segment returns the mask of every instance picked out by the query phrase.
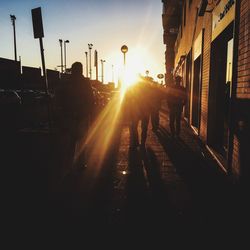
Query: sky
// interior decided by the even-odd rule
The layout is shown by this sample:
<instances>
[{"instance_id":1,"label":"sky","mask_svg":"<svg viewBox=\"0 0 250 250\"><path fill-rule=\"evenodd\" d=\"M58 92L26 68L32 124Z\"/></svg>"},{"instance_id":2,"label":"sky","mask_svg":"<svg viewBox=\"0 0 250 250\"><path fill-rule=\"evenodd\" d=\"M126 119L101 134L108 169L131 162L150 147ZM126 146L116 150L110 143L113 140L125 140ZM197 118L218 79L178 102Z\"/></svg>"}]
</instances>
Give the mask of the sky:
<instances>
[{"instance_id":1,"label":"sky","mask_svg":"<svg viewBox=\"0 0 250 250\"><path fill-rule=\"evenodd\" d=\"M88 44L94 44L91 51L92 57L92 78L95 79L94 56L94 50L98 51L99 80L101 80L101 59L105 61L103 68L104 74L104 82L117 81L124 59L121 50L122 45L128 45L128 51L126 54L126 65L138 73L145 75L145 71L148 70L150 75L157 81L157 74L161 73L165 74L165 47L163 43L162 10L162 0L64 0L0 0L0 57L14 59L14 52L13 29L10 18L10 14L17 16L16 17L17 58L21 57L22 66L41 67L41 60L39 40L34 38L32 22L31 9L41 7L43 20L44 37L43 40L46 68L60 70L61 58L61 53L59 39L70 41L66 45L66 57L67 69L76 61L83 62L83 72L86 77L86 58L85 51L89 52Z\"/></svg>"}]
</instances>

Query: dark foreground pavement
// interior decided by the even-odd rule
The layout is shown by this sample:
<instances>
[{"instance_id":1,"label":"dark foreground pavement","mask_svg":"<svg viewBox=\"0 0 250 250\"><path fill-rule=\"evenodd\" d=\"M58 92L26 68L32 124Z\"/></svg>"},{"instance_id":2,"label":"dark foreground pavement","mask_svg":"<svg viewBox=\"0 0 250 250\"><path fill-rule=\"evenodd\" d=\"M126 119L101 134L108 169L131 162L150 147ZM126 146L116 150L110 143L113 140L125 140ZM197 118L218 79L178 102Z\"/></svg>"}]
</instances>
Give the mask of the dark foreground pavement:
<instances>
[{"instance_id":1,"label":"dark foreground pavement","mask_svg":"<svg viewBox=\"0 0 250 250\"><path fill-rule=\"evenodd\" d=\"M127 126L118 126L110 138L109 144L103 153L103 145L106 138L99 137L94 139L88 150L90 158L87 169L73 171L65 177L57 187L50 192L49 215L49 225L53 232L69 235L73 234L83 241L93 237L96 244L100 236L105 236L105 241L112 243L116 239L127 242L137 241L146 245L151 241L167 245L171 240L176 245L190 242L196 244L202 241L209 243L221 241L227 243L239 233L244 225L247 225L247 214L246 199L241 195L206 149L193 133L190 127L183 121L181 137L173 140L170 136L168 126L168 115L162 111L160 130L152 132L150 125L146 149L142 150L138 148L132 150L129 146L129 132Z\"/></svg>"},{"instance_id":2,"label":"dark foreground pavement","mask_svg":"<svg viewBox=\"0 0 250 250\"><path fill-rule=\"evenodd\" d=\"M57 247L67 241L71 244L77 242L88 249L87 243L104 246L104 243L116 248L132 242L155 249L165 249L171 243L177 245L199 245L201 241L203 246L211 244L213 250L215 242L221 242L224 246L233 240L237 241L237 247L245 238L249 227L248 214L249 210L247 192L243 192L234 186L205 148L193 133L189 126L183 120L181 136L177 139L171 139L168 127L168 115L162 111L159 131L154 132L149 128L146 150L131 150L129 146L129 132L127 127L116 124L112 129L110 122L103 120L96 130L87 148L88 162L87 168L66 171L58 166L66 156L57 150L56 134L52 136L45 131L23 131L16 134L2 136L1 145L3 168L4 199L3 206L6 223L5 232L20 234L28 229L27 237L31 240L34 236L39 237L38 245L46 241L49 234L50 240L58 243Z\"/></svg>"}]
</instances>

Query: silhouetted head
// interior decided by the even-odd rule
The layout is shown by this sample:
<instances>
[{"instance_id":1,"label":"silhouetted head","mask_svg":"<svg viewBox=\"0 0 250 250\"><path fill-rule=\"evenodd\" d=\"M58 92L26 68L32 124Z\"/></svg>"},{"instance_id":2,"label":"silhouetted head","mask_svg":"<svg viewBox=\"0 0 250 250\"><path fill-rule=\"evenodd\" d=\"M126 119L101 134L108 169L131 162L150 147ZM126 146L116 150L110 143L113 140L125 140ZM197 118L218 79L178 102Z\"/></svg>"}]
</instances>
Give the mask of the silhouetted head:
<instances>
[{"instance_id":1,"label":"silhouetted head","mask_svg":"<svg viewBox=\"0 0 250 250\"><path fill-rule=\"evenodd\" d=\"M74 76L82 76L83 68L83 67L81 62L76 62L72 64L71 69L71 74Z\"/></svg>"},{"instance_id":2,"label":"silhouetted head","mask_svg":"<svg viewBox=\"0 0 250 250\"><path fill-rule=\"evenodd\" d=\"M178 75L175 77L175 84L178 86L182 85L181 84L182 77Z\"/></svg>"}]
</instances>

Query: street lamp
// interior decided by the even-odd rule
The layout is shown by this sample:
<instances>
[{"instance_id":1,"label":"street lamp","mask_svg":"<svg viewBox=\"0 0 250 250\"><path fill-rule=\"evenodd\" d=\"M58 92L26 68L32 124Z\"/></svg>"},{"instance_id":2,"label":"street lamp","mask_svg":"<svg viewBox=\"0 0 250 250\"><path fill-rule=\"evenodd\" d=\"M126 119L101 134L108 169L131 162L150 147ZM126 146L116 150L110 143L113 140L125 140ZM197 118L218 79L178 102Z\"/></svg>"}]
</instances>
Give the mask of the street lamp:
<instances>
[{"instance_id":1,"label":"street lamp","mask_svg":"<svg viewBox=\"0 0 250 250\"><path fill-rule=\"evenodd\" d=\"M156 77L161 80L161 85L162 83L163 85L163 81L161 79L165 78L164 77L164 75L160 73L161 74L156 75L158 76Z\"/></svg>"},{"instance_id":2,"label":"street lamp","mask_svg":"<svg viewBox=\"0 0 250 250\"><path fill-rule=\"evenodd\" d=\"M124 44L121 48L121 51L124 55L124 67L126 64L125 54L127 53L128 49L129 48L125 45Z\"/></svg>"},{"instance_id":3,"label":"street lamp","mask_svg":"<svg viewBox=\"0 0 250 250\"><path fill-rule=\"evenodd\" d=\"M114 84L114 65L112 63L112 81Z\"/></svg>"},{"instance_id":4,"label":"street lamp","mask_svg":"<svg viewBox=\"0 0 250 250\"><path fill-rule=\"evenodd\" d=\"M88 52L85 51L86 61L86 76L88 79Z\"/></svg>"},{"instance_id":5,"label":"street lamp","mask_svg":"<svg viewBox=\"0 0 250 250\"><path fill-rule=\"evenodd\" d=\"M67 70L66 63L66 43L69 43L69 40L65 40L64 43L64 57L65 69L65 74L66 72L66 68Z\"/></svg>"},{"instance_id":6,"label":"street lamp","mask_svg":"<svg viewBox=\"0 0 250 250\"><path fill-rule=\"evenodd\" d=\"M104 64L106 61L102 59L101 58L102 72L102 83L104 83Z\"/></svg>"},{"instance_id":7,"label":"street lamp","mask_svg":"<svg viewBox=\"0 0 250 250\"><path fill-rule=\"evenodd\" d=\"M89 52L89 61L90 75L90 80L92 78L92 74L91 61L91 50L93 46L93 44L88 44Z\"/></svg>"},{"instance_id":8,"label":"street lamp","mask_svg":"<svg viewBox=\"0 0 250 250\"><path fill-rule=\"evenodd\" d=\"M97 50L95 50L94 59L94 65L96 68L96 81L98 81L98 54Z\"/></svg>"},{"instance_id":9,"label":"street lamp","mask_svg":"<svg viewBox=\"0 0 250 250\"><path fill-rule=\"evenodd\" d=\"M15 22L16 18L15 15L10 15L10 16L12 23L13 27L14 39L14 49L15 61L17 61L17 57L16 42L16 35L15 26Z\"/></svg>"},{"instance_id":10,"label":"street lamp","mask_svg":"<svg viewBox=\"0 0 250 250\"><path fill-rule=\"evenodd\" d=\"M63 55L62 42L63 42L62 39L59 39L60 46L61 52L61 67L60 65L61 69L61 73L63 73Z\"/></svg>"}]
</instances>

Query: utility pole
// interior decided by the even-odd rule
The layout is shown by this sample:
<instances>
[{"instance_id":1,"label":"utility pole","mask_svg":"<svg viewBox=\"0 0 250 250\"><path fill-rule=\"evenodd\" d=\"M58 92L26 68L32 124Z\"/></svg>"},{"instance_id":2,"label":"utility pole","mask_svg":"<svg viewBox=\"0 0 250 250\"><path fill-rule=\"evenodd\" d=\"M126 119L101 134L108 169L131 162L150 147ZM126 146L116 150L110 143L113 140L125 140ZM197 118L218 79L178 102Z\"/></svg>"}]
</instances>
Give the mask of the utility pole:
<instances>
[{"instance_id":1,"label":"utility pole","mask_svg":"<svg viewBox=\"0 0 250 250\"><path fill-rule=\"evenodd\" d=\"M66 74L66 68L67 70L66 63L66 43L69 43L69 40L65 40L64 43L64 61L65 65L64 65L65 67L65 71L64 71Z\"/></svg>"},{"instance_id":2,"label":"utility pole","mask_svg":"<svg viewBox=\"0 0 250 250\"><path fill-rule=\"evenodd\" d=\"M98 54L96 49L95 52L95 60L96 74L96 81L98 81Z\"/></svg>"},{"instance_id":3,"label":"utility pole","mask_svg":"<svg viewBox=\"0 0 250 250\"><path fill-rule=\"evenodd\" d=\"M102 83L104 83L104 64L106 61L102 59L101 58L102 72Z\"/></svg>"},{"instance_id":4,"label":"utility pole","mask_svg":"<svg viewBox=\"0 0 250 250\"><path fill-rule=\"evenodd\" d=\"M16 41L16 35L15 26L15 22L16 18L15 15L10 15L10 16L12 23L13 27L14 39L14 49L15 61L17 61L17 56Z\"/></svg>"},{"instance_id":5,"label":"utility pole","mask_svg":"<svg viewBox=\"0 0 250 250\"><path fill-rule=\"evenodd\" d=\"M61 52L61 67L60 65L61 69L61 73L63 73L63 55L62 42L63 42L62 39L59 39L60 46Z\"/></svg>"},{"instance_id":6,"label":"utility pole","mask_svg":"<svg viewBox=\"0 0 250 250\"><path fill-rule=\"evenodd\" d=\"M114 84L114 65L112 63L112 81Z\"/></svg>"},{"instance_id":7,"label":"utility pole","mask_svg":"<svg viewBox=\"0 0 250 250\"><path fill-rule=\"evenodd\" d=\"M91 50L93 46L93 44L88 44L89 52L89 61L90 75L90 80L92 78L92 74L91 61Z\"/></svg>"},{"instance_id":8,"label":"utility pole","mask_svg":"<svg viewBox=\"0 0 250 250\"><path fill-rule=\"evenodd\" d=\"M121 48L121 51L124 55L124 68L126 64L126 54L128 50L128 47L125 45L124 44Z\"/></svg>"},{"instance_id":9,"label":"utility pole","mask_svg":"<svg viewBox=\"0 0 250 250\"><path fill-rule=\"evenodd\" d=\"M86 76L88 79L88 52L85 52L86 60Z\"/></svg>"}]
</instances>

